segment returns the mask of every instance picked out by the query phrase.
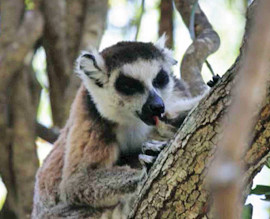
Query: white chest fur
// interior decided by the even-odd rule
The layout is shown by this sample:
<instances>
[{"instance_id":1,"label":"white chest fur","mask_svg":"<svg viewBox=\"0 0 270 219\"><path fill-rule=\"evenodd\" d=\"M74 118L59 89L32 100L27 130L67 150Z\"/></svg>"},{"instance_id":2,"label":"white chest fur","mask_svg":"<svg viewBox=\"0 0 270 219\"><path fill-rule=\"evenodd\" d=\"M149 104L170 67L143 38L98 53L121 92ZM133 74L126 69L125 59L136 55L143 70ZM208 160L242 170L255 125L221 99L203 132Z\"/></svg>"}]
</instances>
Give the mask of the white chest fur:
<instances>
[{"instance_id":1,"label":"white chest fur","mask_svg":"<svg viewBox=\"0 0 270 219\"><path fill-rule=\"evenodd\" d=\"M140 124L130 126L126 125L122 125L117 128L117 139L120 145L120 148L121 152L126 153L130 152L131 151L138 151L141 147L143 142L145 142L148 138L150 131L151 133L152 127L150 126L148 126L143 123L138 123Z\"/></svg>"}]
</instances>

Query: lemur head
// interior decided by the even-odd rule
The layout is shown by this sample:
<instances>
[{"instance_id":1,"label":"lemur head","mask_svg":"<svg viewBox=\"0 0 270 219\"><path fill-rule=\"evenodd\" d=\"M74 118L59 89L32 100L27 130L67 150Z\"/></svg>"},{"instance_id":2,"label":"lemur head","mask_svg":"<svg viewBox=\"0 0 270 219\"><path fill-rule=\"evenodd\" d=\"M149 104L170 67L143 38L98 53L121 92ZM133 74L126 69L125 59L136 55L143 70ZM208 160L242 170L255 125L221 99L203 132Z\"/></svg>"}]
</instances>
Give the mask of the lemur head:
<instances>
[{"instance_id":1,"label":"lemur head","mask_svg":"<svg viewBox=\"0 0 270 219\"><path fill-rule=\"evenodd\" d=\"M142 121L148 125L155 125L155 117L159 117L165 112L166 106L166 99L168 99L173 89L174 82L170 67L177 63L172 57L170 50L164 47L165 41L165 37L161 37L156 44L139 42L122 42L105 49L99 53L97 51L87 52L83 52L79 57L77 61L77 71L82 79L85 86L89 92L101 116L119 124L133 125Z\"/></svg>"}]
</instances>

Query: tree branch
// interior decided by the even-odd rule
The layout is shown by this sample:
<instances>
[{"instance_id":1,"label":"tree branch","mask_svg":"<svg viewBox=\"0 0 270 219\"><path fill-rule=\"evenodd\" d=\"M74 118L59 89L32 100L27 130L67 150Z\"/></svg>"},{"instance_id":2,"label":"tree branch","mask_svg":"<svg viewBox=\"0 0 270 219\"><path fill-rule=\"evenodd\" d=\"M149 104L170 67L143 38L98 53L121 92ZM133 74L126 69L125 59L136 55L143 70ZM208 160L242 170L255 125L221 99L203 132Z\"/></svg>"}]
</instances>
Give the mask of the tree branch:
<instances>
[{"instance_id":1,"label":"tree branch","mask_svg":"<svg viewBox=\"0 0 270 219\"><path fill-rule=\"evenodd\" d=\"M170 141L169 145L161 152L149 173L149 176L139 193L132 212L129 218L214 218L208 189L205 186L206 176L209 168L212 164L213 159L213 155L217 148L217 144L221 138L223 128L221 125L222 118L231 102L231 91L232 87L235 83L235 78L242 62L242 55L223 77L217 86L215 86L209 94L192 112L183 123L174 139ZM265 143L269 141L270 113L270 89L267 90L267 98L262 105L262 109L259 114L253 135L250 141L251 143L242 161L246 168L244 174L245 185L248 187L256 174L270 155L270 147ZM250 31L248 22L246 34ZM245 52L245 43L241 49ZM253 6L248 10L252 11Z\"/></svg>"},{"instance_id":2,"label":"tree branch","mask_svg":"<svg viewBox=\"0 0 270 219\"><path fill-rule=\"evenodd\" d=\"M140 13L139 17L136 23L137 23L136 32L134 40L137 41L138 39L139 33L141 26L142 18L144 14L145 10L145 0L142 0L141 2Z\"/></svg>"},{"instance_id":3,"label":"tree branch","mask_svg":"<svg viewBox=\"0 0 270 219\"><path fill-rule=\"evenodd\" d=\"M170 48L174 47L173 46L173 4L172 0L166 0L160 2L160 12L159 31L159 36L161 36L165 32L168 39L166 42L167 46Z\"/></svg>"},{"instance_id":4,"label":"tree branch","mask_svg":"<svg viewBox=\"0 0 270 219\"><path fill-rule=\"evenodd\" d=\"M60 133L59 129L55 128L48 128L37 122L36 123L36 130L37 136L38 136L48 142L52 144L56 141Z\"/></svg>"},{"instance_id":5,"label":"tree branch","mask_svg":"<svg viewBox=\"0 0 270 219\"><path fill-rule=\"evenodd\" d=\"M1 91L5 91L7 87L11 78L12 78L14 74L23 64L25 58L28 53L33 47L34 42L41 36L43 29L43 20L40 13L37 11L27 11L24 17L23 23L20 25L19 29L15 35L14 40L2 51L0 51L0 76L1 74L0 87ZM0 48L2 48L1 44Z\"/></svg>"},{"instance_id":6,"label":"tree branch","mask_svg":"<svg viewBox=\"0 0 270 219\"><path fill-rule=\"evenodd\" d=\"M199 5L195 12L195 38L193 42L186 51L181 64L181 76L188 84L190 88L192 96L196 96L202 93L206 88L206 86L202 78L201 73L202 66L208 56L213 53L219 48L220 42L219 36L217 34L213 29L206 16L200 8ZM192 10L196 0L191 1L187 0L175 0L175 4L183 19L187 27L189 27Z\"/></svg>"}]
</instances>

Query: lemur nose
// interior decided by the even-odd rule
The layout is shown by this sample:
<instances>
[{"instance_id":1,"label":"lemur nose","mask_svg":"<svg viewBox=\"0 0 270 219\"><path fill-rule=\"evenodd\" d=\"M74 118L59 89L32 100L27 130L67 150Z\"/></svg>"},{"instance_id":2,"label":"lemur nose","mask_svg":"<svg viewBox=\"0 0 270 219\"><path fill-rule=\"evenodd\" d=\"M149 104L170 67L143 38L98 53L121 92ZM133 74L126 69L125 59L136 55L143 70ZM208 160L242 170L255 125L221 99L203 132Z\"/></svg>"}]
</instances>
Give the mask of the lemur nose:
<instances>
[{"instance_id":1,"label":"lemur nose","mask_svg":"<svg viewBox=\"0 0 270 219\"><path fill-rule=\"evenodd\" d=\"M163 102L159 102L157 103L151 104L150 107L151 110L154 115L159 115L163 113L164 113L164 109L165 109Z\"/></svg>"},{"instance_id":2,"label":"lemur nose","mask_svg":"<svg viewBox=\"0 0 270 219\"><path fill-rule=\"evenodd\" d=\"M160 116L160 114L164 113L165 109L164 103L162 99L158 94L153 91L150 91L149 95L146 102L143 107L143 111L147 114L149 115L150 114L154 116Z\"/></svg>"}]
</instances>

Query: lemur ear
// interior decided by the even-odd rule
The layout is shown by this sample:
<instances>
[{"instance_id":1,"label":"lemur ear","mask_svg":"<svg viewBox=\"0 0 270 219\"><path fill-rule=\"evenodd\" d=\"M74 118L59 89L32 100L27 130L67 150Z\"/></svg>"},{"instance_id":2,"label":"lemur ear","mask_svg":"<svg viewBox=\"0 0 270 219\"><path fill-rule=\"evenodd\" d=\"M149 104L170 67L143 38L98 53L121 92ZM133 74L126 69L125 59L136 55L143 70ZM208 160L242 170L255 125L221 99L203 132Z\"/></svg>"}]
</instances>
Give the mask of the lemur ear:
<instances>
[{"instance_id":1,"label":"lemur ear","mask_svg":"<svg viewBox=\"0 0 270 219\"><path fill-rule=\"evenodd\" d=\"M154 45L164 54L167 61L172 65L176 65L177 63L177 61L173 58L173 54L171 50L166 47L166 45L167 37L165 33L162 34L162 35L157 41Z\"/></svg>"},{"instance_id":2,"label":"lemur ear","mask_svg":"<svg viewBox=\"0 0 270 219\"><path fill-rule=\"evenodd\" d=\"M83 51L77 60L77 71L84 82L88 82L90 78L97 86L102 87L108 80L108 76L106 73L106 71L103 57L96 51L89 52Z\"/></svg>"},{"instance_id":3,"label":"lemur ear","mask_svg":"<svg viewBox=\"0 0 270 219\"><path fill-rule=\"evenodd\" d=\"M163 33L161 37L156 41L155 46L159 48L160 49L164 49L165 48L166 40L167 42L167 37L165 33Z\"/></svg>"}]
</instances>

